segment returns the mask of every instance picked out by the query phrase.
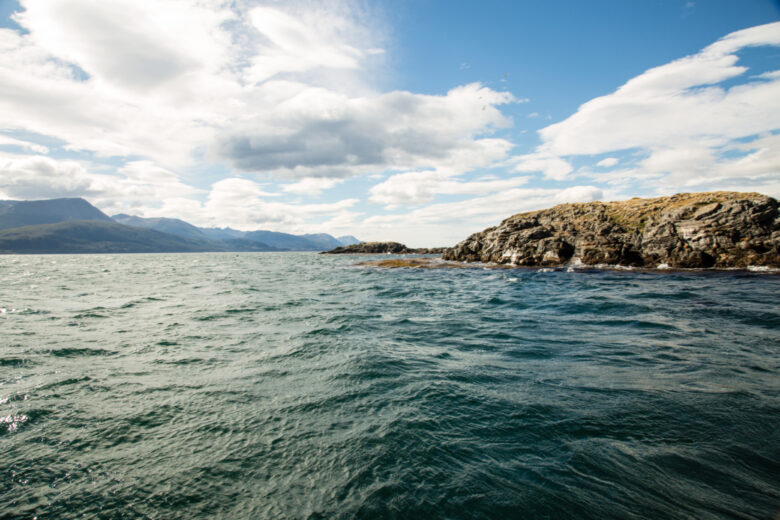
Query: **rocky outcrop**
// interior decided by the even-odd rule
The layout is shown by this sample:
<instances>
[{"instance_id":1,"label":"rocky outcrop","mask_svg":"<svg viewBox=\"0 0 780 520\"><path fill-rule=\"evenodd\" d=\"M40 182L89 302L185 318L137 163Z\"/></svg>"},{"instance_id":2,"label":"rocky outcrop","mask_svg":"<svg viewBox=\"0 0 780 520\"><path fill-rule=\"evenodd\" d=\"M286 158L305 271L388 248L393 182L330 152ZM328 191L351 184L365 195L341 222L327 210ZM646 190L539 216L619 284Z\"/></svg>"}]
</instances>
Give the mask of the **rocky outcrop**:
<instances>
[{"instance_id":1,"label":"rocky outcrop","mask_svg":"<svg viewBox=\"0 0 780 520\"><path fill-rule=\"evenodd\" d=\"M590 265L601 264L654 267L661 264L685 268L780 266L780 219L777 200L755 193L711 192L705 193L679 194L675 196L604 203L600 202L565 204L548 209L514 215L497 226L472 235L443 254L445 260L490 262L526 266L550 266L581 262Z\"/></svg>"},{"instance_id":2,"label":"rocky outcrop","mask_svg":"<svg viewBox=\"0 0 780 520\"><path fill-rule=\"evenodd\" d=\"M361 243L338 247L332 250L323 252L322 254L440 254L444 252L445 248L420 248L416 249L407 247L403 244L395 242L363 242Z\"/></svg>"}]
</instances>

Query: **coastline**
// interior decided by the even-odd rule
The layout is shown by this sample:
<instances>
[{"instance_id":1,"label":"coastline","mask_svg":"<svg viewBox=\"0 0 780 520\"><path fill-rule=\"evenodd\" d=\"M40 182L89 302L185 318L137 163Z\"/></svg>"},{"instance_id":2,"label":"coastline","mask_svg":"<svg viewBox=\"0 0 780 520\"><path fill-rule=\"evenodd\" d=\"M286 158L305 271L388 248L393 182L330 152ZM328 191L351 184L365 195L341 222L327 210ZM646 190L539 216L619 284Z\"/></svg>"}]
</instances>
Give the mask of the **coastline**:
<instances>
[{"instance_id":1,"label":"coastline","mask_svg":"<svg viewBox=\"0 0 780 520\"><path fill-rule=\"evenodd\" d=\"M726 273L748 273L774 275L780 275L780 268L767 266L725 267L694 268L672 267L662 264L655 267L641 266L627 266L616 264L584 264L580 262L550 266L533 266L487 262L463 262L426 257L412 258L391 258L361 261L353 265L363 267L374 267L386 269L477 269L500 270L523 270L545 272L564 272L611 271L634 272L663 273L676 273L680 272L689 273L701 272Z\"/></svg>"}]
</instances>

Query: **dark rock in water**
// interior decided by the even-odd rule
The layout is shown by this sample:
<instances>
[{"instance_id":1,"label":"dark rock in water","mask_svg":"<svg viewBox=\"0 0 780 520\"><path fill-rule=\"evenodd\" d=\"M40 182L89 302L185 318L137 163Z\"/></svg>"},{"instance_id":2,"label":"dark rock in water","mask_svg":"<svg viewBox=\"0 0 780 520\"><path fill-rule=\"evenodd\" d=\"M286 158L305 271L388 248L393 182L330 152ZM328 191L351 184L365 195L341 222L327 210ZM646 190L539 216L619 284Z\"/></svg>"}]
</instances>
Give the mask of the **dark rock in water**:
<instances>
[{"instance_id":1,"label":"dark rock in water","mask_svg":"<svg viewBox=\"0 0 780 520\"><path fill-rule=\"evenodd\" d=\"M404 254L412 251L403 244L395 242L362 242L360 243L338 247L329 251L322 252L324 254Z\"/></svg>"},{"instance_id":2,"label":"dark rock in water","mask_svg":"<svg viewBox=\"0 0 780 520\"><path fill-rule=\"evenodd\" d=\"M420 248L416 249L407 247L403 244L395 242L360 242L362 243L347 245L323 252L323 254L441 254L447 248Z\"/></svg>"},{"instance_id":3,"label":"dark rock in water","mask_svg":"<svg viewBox=\"0 0 780 520\"><path fill-rule=\"evenodd\" d=\"M549 209L518 214L503 221L500 225L472 235L444 253L444 260L491 262L527 266L551 266L579 262L590 265L604 264L654 267L660 264L685 268L780 266L780 217L777 200L755 193L711 192L685 194L649 199L635 198L627 201L562 204Z\"/></svg>"},{"instance_id":4,"label":"dark rock in water","mask_svg":"<svg viewBox=\"0 0 780 520\"><path fill-rule=\"evenodd\" d=\"M440 255L444 253L448 248L442 247L436 248L420 248L410 249L410 252L414 254L436 254Z\"/></svg>"}]
</instances>

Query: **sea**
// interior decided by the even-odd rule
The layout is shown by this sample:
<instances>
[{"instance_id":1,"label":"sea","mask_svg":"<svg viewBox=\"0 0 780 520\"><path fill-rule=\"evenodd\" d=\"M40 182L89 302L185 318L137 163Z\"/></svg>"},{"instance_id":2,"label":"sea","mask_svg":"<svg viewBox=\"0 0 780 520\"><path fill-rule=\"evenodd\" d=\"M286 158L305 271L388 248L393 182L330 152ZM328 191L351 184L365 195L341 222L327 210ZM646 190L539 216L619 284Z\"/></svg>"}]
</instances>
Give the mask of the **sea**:
<instances>
[{"instance_id":1,"label":"sea","mask_svg":"<svg viewBox=\"0 0 780 520\"><path fill-rule=\"evenodd\" d=\"M385 269L355 264L380 257L336 256L307 253L186 254L0 256L0 518L5 519L698 519L773 519L780 509L780 277L777 272L578 269Z\"/></svg>"}]
</instances>

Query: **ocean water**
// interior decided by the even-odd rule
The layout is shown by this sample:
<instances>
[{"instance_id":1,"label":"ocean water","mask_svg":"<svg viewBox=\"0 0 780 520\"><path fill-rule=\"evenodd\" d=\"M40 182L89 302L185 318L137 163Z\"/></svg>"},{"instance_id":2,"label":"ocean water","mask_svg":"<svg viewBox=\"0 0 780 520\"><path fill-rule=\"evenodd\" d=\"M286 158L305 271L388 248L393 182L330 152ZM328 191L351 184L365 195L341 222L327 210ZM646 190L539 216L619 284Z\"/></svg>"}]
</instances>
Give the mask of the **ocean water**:
<instances>
[{"instance_id":1,"label":"ocean water","mask_svg":"<svg viewBox=\"0 0 780 520\"><path fill-rule=\"evenodd\" d=\"M360 258L297 253L234 254L0 256L0 519L398 518L771 519L780 510L780 275L738 272L626 272L611 270L393 270L354 266Z\"/></svg>"}]
</instances>

